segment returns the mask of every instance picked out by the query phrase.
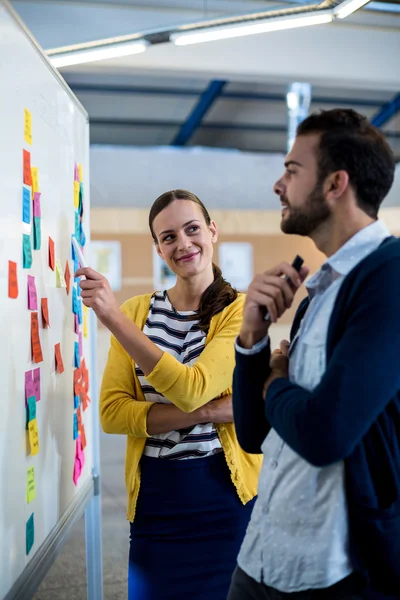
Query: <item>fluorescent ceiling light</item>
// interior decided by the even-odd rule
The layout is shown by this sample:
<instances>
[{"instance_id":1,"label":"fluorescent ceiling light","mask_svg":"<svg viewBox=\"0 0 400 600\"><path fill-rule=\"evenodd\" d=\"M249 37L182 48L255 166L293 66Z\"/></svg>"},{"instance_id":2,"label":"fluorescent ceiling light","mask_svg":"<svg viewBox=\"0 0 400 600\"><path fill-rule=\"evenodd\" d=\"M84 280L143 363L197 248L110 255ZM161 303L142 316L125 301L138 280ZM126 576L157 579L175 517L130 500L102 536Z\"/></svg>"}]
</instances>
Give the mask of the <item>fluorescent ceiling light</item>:
<instances>
[{"instance_id":1,"label":"fluorescent ceiling light","mask_svg":"<svg viewBox=\"0 0 400 600\"><path fill-rule=\"evenodd\" d=\"M343 19L364 6L368 4L369 0L346 0L335 8L334 11L335 17L340 18L338 19Z\"/></svg>"},{"instance_id":2,"label":"fluorescent ceiling light","mask_svg":"<svg viewBox=\"0 0 400 600\"><path fill-rule=\"evenodd\" d=\"M300 27L330 23L333 19L332 11L321 11L315 14L309 14L266 19L262 21L256 21L252 23L228 27L216 27L193 31L175 33L170 36L170 41L177 45L186 45L204 42L233 38L262 33L296 28Z\"/></svg>"},{"instance_id":3,"label":"fluorescent ceiling light","mask_svg":"<svg viewBox=\"0 0 400 600\"><path fill-rule=\"evenodd\" d=\"M58 54L53 54L47 55L54 67L58 68L68 66L86 63L120 57L127 56L144 52L150 44L145 39L140 41L112 44L81 50L73 50Z\"/></svg>"}]
</instances>

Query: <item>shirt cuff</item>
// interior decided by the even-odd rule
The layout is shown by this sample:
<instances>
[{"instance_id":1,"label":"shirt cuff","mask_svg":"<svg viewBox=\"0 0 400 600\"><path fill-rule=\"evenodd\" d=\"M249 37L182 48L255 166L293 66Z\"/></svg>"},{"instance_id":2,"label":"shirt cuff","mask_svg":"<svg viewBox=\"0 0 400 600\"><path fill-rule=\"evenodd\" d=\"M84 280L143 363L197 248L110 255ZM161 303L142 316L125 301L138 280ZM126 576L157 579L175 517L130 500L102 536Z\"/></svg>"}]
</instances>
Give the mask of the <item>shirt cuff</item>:
<instances>
[{"instance_id":1,"label":"shirt cuff","mask_svg":"<svg viewBox=\"0 0 400 600\"><path fill-rule=\"evenodd\" d=\"M236 338L235 344L235 348L238 353L246 355L252 355L257 354L263 350L269 343L269 337L267 334L263 339L258 342L253 346L249 349L241 347L238 342L239 337Z\"/></svg>"}]
</instances>

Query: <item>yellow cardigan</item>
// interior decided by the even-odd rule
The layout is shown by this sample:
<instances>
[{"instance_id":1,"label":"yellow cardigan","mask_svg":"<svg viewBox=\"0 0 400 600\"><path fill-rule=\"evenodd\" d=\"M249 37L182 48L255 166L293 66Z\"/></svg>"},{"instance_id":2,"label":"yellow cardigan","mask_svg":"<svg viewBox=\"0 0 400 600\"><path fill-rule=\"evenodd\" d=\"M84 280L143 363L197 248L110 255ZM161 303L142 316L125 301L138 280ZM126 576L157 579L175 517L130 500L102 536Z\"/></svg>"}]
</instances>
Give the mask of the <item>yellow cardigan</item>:
<instances>
[{"instance_id":1,"label":"yellow cardigan","mask_svg":"<svg viewBox=\"0 0 400 600\"><path fill-rule=\"evenodd\" d=\"M204 349L193 366L183 365L166 351L153 370L146 378L153 387L184 412L192 412L213 399L230 394L234 365L234 342L241 325L244 295L239 295L234 302L212 318ZM128 498L127 518L133 522L140 485L140 469L139 464L148 435L146 427L148 411L154 403L146 401L135 371L135 363L113 335L101 388L100 401L100 416L103 429L107 433L127 435L125 475ZM239 446L233 423L216 424L217 430L234 485L243 504L251 500L256 494L258 479L262 456L246 454ZM137 326L143 329L150 308L151 294L131 298L120 307Z\"/></svg>"}]
</instances>

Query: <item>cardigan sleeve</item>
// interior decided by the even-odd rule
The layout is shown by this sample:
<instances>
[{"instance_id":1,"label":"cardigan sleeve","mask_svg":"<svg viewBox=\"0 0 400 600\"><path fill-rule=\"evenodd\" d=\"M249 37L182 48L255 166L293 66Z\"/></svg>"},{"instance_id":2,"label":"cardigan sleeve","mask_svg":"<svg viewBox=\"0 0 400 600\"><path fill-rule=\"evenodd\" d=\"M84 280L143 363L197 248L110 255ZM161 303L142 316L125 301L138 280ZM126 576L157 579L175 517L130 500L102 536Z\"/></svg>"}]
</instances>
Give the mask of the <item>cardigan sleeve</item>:
<instances>
[{"instance_id":1,"label":"cardigan sleeve","mask_svg":"<svg viewBox=\"0 0 400 600\"><path fill-rule=\"evenodd\" d=\"M244 297L240 296L230 305L224 309L212 338L208 342L194 365L190 366L182 364L171 355L165 352L151 373L146 376L147 381L159 392L163 394L170 402L183 411L189 413L193 411L219 396L225 391L232 386L232 380L234 364L234 341L238 334L241 326Z\"/></svg>"},{"instance_id":2,"label":"cardigan sleeve","mask_svg":"<svg viewBox=\"0 0 400 600\"><path fill-rule=\"evenodd\" d=\"M393 258L371 273L353 300L352 309L344 327L344 331L328 362L326 371L317 387L311 392L291 383L286 379L277 379L270 385L266 397L265 411L267 419L287 444L301 456L315 466L325 466L344 459L349 456L385 408L400 393L400 313L398 299L400 295L400 258Z\"/></svg>"}]
</instances>

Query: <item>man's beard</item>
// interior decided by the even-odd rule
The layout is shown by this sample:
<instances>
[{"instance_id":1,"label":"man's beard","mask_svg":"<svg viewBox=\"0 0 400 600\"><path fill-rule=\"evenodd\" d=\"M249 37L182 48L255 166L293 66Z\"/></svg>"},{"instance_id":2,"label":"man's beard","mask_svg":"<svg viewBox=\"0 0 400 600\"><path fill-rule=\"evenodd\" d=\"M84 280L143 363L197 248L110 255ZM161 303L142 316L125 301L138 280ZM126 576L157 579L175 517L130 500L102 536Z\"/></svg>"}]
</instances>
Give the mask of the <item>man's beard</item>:
<instances>
[{"instance_id":1,"label":"man's beard","mask_svg":"<svg viewBox=\"0 0 400 600\"><path fill-rule=\"evenodd\" d=\"M330 218L331 212L323 195L322 190L322 185L317 183L314 189L309 195L305 204L301 207L293 208L285 197L281 197L282 202L288 206L288 214L281 222L281 230L287 234L294 234L302 236L309 236L322 224Z\"/></svg>"}]
</instances>

